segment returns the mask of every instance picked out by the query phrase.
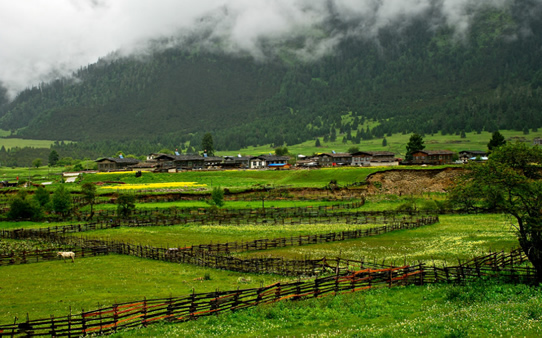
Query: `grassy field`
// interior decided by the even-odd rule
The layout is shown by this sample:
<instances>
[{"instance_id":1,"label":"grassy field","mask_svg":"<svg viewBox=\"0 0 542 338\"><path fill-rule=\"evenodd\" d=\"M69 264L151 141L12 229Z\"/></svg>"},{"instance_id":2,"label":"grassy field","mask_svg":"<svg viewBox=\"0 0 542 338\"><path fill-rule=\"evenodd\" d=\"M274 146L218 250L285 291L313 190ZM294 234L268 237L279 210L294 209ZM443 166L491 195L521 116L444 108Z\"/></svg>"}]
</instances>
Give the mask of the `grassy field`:
<instances>
[{"instance_id":1,"label":"grassy field","mask_svg":"<svg viewBox=\"0 0 542 338\"><path fill-rule=\"evenodd\" d=\"M337 152L346 152L351 147L357 147L363 151L390 151L395 153L397 157L404 158L406 151L406 146L411 134L394 134L391 136L386 136L387 144L386 148L382 146L382 139L364 140L358 145L353 144L349 142L343 145L342 140L344 135L340 134L335 142L323 142L323 138L320 137L321 147L315 147L315 141L313 140L299 144L286 146L292 154L299 154L310 155L314 153L319 153L330 152L334 150ZM445 135L437 134L424 136L426 150L449 150L457 152L464 150L487 150L487 144L491 137L491 133L487 132L483 132L478 135L476 132L466 133L466 138L461 138L460 135ZM501 130L501 134L506 138L517 137L525 137L530 143L536 137L542 137L542 131L525 135L521 131ZM240 150L241 154L266 154L275 150L266 145L257 147L248 147Z\"/></svg>"},{"instance_id":2,"label":"grassy field","mask_svg":"<svg viewBox=\"0 0 542 338\"><path fill-rule=\"evenodd\" d=\"M110 305L116 302L124 302L143 299L143 297L156 298L187 294L192 292L192 287L197 292L234 289L238 287L258 287L261 282L265 285L274 283L280 278L270 275L255 275L216 270L187 265L140 259L127 256L110 255L76 259L75 264L62 262L62 260L26 265L2 266L0 277L0 301L2 309L0 313L0 323L13 322L15 316L22 320L26 320L26 313L30 313L30 318L46 318L51 315L60 316L69 314L70 307L74 313L98 308L102 305ZM210 275L210 280L194 281L194 278L204 277L206 273ZM247 283L238 284L238 280L241 276L251 280Z\"/></svg>"},{"instance_id":3,"label":"grassy field","mask_svg":"<svg viewBox=\"0 0 542 338\"><path fill-rule=\"evenodd\" d=\"M299 302L283 302L222 315L205 317L191 322L176 324L168 324L162 323L145 329L128 331L112 335L112 337L416 337L420 336L433 337L484 337L495 336L518 337L539 337L542 333L542 289L532 287L494 283L461 285L432 285L373 290L365 292L306 300Z\"/></svg>"},{"instance_id":4,"label":"grassy field","mask_svg":"<svg viewBox=\"0 0 542 338\"><path fill-rule=\"evenodd\" d=\"M364 181L367 175L386 168L371 167L373 168L336 168L312 170L278 170L274 171L268 170L261 171L249 170L232 170L201 172L197 171L191 171L176 173L165 173L159 174L144 172L141 177L137 178L134 173L110 173L86 174L82 182L94 182L117 181L135 185L133 190L139 190L141 184L149 184L162 183L164 189L168 188L168 183L177 182L194 182L209 189L217 186L234 190L238 189L287 186L296 187L323 187L334 179L340 184L347 184ZM113 183L110 189L100 188L100 191L115 191L116 187ZM121 187L126 185L117 185Z\"/></svg>"},{"instance_id":5,"label":"grassy field","mask_svg":"<svg viewBox=\"0 0 542 338\"><path fill-rule=\"evenodd\" d=\"M331 224L302 224L298 225L270 226L238 225L185 225L161 227L140 227L136 228L124 227L113 229L85 232L84 235L94 238L123 241L135 244L148 245L160 247L184 247L199 244L219 243L249 241L268 238L278 238L312 234L336 232L359 229L364 229L382 225L366 224L361 225ZM75 237L81 234L74 234Z\"/></svg>"},{"instance_id":6,"label":"grassy field","mask_svg":"<svg viewBox=\"0 0 542 338\"><path fill-rule=\"evenodd\" d=\"M265 251L267 255L292 258L311 257L332 257L339 256L352 259L366 259L372 261L376 259L379 263L384 260L388 263L396 262L401 265L405 260L411 263L417 262L418 260L442 266L446 262L450 265L457 265L457 259L465 260L486 254L490 250L510 250L520 246L506 218L501 215L487 215L440 215L440 223L423 227L416 229L393 232L382 235L352 240L331 243L297 247L290 247Z\"/></svg>"},{"instance_id":7,"label":"grassy field","mask_svg":"<svg viewBox=\"0 0 542 338\"><path fill-rule=\"evenodd\" d=\"M15 147L24 148L22 147L43 148L49 148L55 141L43 140L22 139L18 138L6 138L0 137L0 147L4 146L7 150Z\"/></svg>"}]
</instances>

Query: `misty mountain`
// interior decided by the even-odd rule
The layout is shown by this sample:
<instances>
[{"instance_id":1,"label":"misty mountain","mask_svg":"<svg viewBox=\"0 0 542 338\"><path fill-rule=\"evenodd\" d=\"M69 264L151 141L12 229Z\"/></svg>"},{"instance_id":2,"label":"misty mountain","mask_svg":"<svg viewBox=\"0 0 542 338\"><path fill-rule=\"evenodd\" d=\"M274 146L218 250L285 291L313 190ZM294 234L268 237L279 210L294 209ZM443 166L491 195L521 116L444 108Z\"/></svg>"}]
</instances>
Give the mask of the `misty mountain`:
<instances>
[{"instance_id":1,"label":"misty mountain","mask_svg":"<svg viewBox=\"0 0 542 338\"><path fill-rule=\"evenodd\" d=\"M462 33L447 24L436 24L438 13L430 10L423 16L380 27L371 37L353 33L360 23L329 20L318 29L295 35L279 44L271 39L258 41L266 56L258 59L246 53L217 53L223 41L215 40L213 49L203 45L197 35L182 43L156 41L156 50L143 56L123 56L112 54L75 72L71 78L62 78L24 90L12 101L0 106L0 128L16 131L17 137L82 141L83 145L104 142L121 142L141 145L152 141L173 148L187 141L196 148L205 132L212 132L218 149L236 149L250 145L294 143L334 134L333 128L352 135L354 143L362 138L382 137L392 133L449 133L503 129L521 130L542 127L542 10L531 1L517 1L504 8L487 7L469 12L472 24ZM311 58L308 41L324 40L333 36L343 36L330 52ZM367 119L377 120L379 124L372 129L362 128L360 123ZM350 112L357 118L344 123L340 117Z\"/></svg>"}]
</instances>

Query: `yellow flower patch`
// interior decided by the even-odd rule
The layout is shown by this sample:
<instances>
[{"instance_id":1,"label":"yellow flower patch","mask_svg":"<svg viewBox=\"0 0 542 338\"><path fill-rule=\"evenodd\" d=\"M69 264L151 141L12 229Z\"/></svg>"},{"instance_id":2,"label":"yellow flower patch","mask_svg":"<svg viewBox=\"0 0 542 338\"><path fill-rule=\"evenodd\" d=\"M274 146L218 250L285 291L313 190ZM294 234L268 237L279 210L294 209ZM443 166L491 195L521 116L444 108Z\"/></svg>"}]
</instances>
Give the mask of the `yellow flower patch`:
<instances>
[{"instance_id":1,"label":"yellow flower patch","mask_svg":"<svg viewBox=\"0 0 542 338\"><path fill-rule=\"evenodd\" d=\"M106 186L101 187L107 189L132 190L143 190L150 189L173 188L187 188L206 187L206 184L199 184L196 182L164 182L162 183L158 183L136 184L129 184Z\"/></svg>"}]
</instances>

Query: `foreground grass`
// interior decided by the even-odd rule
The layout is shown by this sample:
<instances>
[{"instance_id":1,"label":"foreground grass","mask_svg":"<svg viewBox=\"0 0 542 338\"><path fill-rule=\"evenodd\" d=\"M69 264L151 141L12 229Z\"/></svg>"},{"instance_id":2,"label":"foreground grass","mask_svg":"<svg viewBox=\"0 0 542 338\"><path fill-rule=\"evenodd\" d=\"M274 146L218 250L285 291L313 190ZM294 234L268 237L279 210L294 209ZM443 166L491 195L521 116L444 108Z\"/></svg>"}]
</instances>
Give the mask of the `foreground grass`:
<instances>
[{"instance_id":1,"label":"foreground grass","mask_svg":"<svg viewBox=\"0 0 542 338\"><path fill-rule=\"evenodd\" d=\"M147 260L126 256L110 255L76 259L75 263L63 263L62 260L24 265L4 266L0 267L0 323L13 323L14 317L18 317L20 322L25 320L28 312L31 319L47 318L51 315L62 316L69 314L70 308L74 314L80 313L81 309L89 310L111 305L116 302L124 302L140 300L144 298L158 298L188 294L194 288L196 293L201 292L241 288L259 287L261 282L265 285L271 284L278 280L277 276L267 275L255 275L216 270L186 265ZM236 282L240 276L250 279L250 283L240 285ZM193 280L204 276L209 273L211 279L202 282Z\"/></svg>"},{"instance_id":2,"label":"foreground grass","mask_svg":"<svg viewBox=\"0 0 542 338\"><path fill-rule=\"evenodd\" d=\"M442 284L438 285L414 286L374 290L352 294L333 296L296 302L283 302L216 316L205 317L192 322L173 324L160 324L143 329L120 332L112 337L256 337L389 337L418 336L441 337L492 336L517 336L536 337L542 335L542 290L538 287L504 284L490 281L485 283L474 283L463 286Z\"/></svg>"},{"instance_id":3,"label":"foreground grass","mask_svg":"<svg viewBox=\"0 0 542 338\"><path fill-rule=\"evenodd\" d=\"M291 247L265 251L268 255L292 258L309 257L331 257L340 256L346 258L385 261L389 263L396 262L400 264L407 262L415 262L419 260L429 263L435 262L436 265L456 265L458 259L464 260L483 255L490 250L508 250L519 247L518 242L506 217L502 215L488 214L480 215L441 215L439 223L422 227L417 229L393 232L382 235L340 242L328 243L297 247ZM260 253L253 253L253 255L260 255Z\"/></svg>"}]
</instances>

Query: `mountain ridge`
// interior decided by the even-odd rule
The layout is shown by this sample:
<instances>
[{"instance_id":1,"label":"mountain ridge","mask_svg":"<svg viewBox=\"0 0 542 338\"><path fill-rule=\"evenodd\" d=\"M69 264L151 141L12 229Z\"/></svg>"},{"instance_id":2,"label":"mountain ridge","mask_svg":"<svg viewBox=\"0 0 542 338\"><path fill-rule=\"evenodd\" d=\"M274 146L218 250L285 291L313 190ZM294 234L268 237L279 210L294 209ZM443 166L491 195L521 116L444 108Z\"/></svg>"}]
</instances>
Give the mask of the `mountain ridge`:
<instances>
[{"instance_id":1,"label":"mountain ridge","mask_svg":"<svg viewBox=\"0 0 542 338\"><path fill-rule=\"evenodd\" d=\"M475 13L473 23L462 39L449 27L432 28L431 17L422 17L400 27L382 27L374 40L351 36L340 42L333 53L312 61L292 59L292 53L278 53L266 60L256 60L248 56L220 54L202 51L195 42L188 46L163 49L148 56L143 60L132 57L108 57L78 70L72 79L61 79L25 90L9 103L0 104L0 128L14 131L18 137L77 141L81 143L110 141L155 140L171 148L188 144L197 148L204 132L212 132L217 149L237 149L251 145L274 144L296 144L317 137L332 136L332 128L351 133L354 144L362 138L382 137L392 133L448 133L504 129L518 130L542 127L542 21L542 13L526 23L523 19L529 4L517 1L507 9L488 9ZM360 127L363 119L377 120L376 126L368 130ZM352 111L357 119L344 124L340 117ZM295 46L298 36L288 43ZM337 26L328 30L349 29Z\"/></svg>"}]
</instances>

